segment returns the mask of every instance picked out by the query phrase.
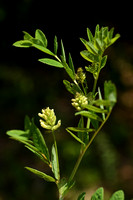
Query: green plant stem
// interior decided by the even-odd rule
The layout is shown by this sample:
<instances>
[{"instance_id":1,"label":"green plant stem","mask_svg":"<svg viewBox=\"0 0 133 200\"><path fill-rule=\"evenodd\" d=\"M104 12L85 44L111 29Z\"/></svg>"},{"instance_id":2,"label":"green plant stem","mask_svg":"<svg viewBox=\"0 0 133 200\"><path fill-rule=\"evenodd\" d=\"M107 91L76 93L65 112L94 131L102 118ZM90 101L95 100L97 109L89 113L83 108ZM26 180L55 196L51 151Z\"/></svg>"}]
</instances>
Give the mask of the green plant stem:
<instances>
[{"instance_id":1,"label":"green plant stem","mask_svg":"<svg viewBox=\"0 0 133 200\"><path fill-rule=\"evenodd\" d=\"M97 76L95 79L92 92L94 96L96 88L99 75L99 72Z\"/></svg>"},{"instance_id":2,"label":"green plant stem","mask_svg":"<svg viewBox=\"0 0 133 200\"><path fill-rule=\"evenodd\" d=\"M92 92L94 96L96 89L97 83L99 76L100 72L101 68L100 70L101 66L102 54L99 59L99 63L97 75L95 79Z\"/></svg>"},{"instance_id":3,"label":"green plant stem","mask_svg":"<svg viewBox=\"0 0 133 200\"><path fill-rule=\"evenodd\" d=\"M78 159L72 172L70 176L69 181L72 181L76 173L78 168L85 153L93 141L94 139L102 128L104 124L105 124L108 119L110 115L112 110L110 111L109 112L105 119L101 124L94 134L93 135L89 142L86 146L82 152L80 152Z\"/></svg>"}]
</instances>

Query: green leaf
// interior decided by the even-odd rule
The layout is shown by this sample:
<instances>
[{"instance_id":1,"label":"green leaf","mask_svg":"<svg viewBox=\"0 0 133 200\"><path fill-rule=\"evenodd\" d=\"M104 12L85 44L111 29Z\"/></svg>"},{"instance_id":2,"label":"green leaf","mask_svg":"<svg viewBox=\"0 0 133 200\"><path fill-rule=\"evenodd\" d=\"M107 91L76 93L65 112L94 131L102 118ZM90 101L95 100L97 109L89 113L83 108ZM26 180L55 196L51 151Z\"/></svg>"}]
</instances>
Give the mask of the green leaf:
<instances>
[{"instance_id":1,"label":"green leaf","mask_svg":"<svg viewBox=\"0 0 133 200\"><path fill-rule=\"evenodd\" d=\"M47 47L47 42L48 44L47 39L44 33L39 29L37 29L35 33L35 38L41 41L44 47Z\"/></svg>"},{"instance_id":2,"label":"green leaf","mask_svg":"<svg viewBox=\"0 0 133 200\"><path fill-rule=\"evenodd\" d=\"M72 58L70 52L69 54L69 66L73 72L73 74L75 74L75 70Z\"/></svg>"},{"instance_id":3,"label":"green leaf","mask_svg":"<svg viewBox=\"0 0 133 200\"><path fill-rule=\"evenodd\" d=\"M44 156L48 159L46 160L50 161L49 154L49 152L43 136L42 135L40 131L36 126L32 120L32 123L31 130L33 138L33 142L36 148L43 154L44 154Z\"/></svg>"},{"instance_id":4,"label":"green leaf","mask_svg":"<svg viewBox=\"0 0 133 200\"><path fill-rule=\"evenodd\" d=\"M78 137L70 131L71 130L66 129L69 134L70 132L70 135L80 143L85 145L85 143Z\"/></svg>"},{"instance_id":5,"label":"green leaf","mask_svg":"<svg viewBox=\"0 0 133 200\"><path fill-rule=\"evenodd\" d=\"M87 34L89 41L93 42L93 36L89 28L87 28Z\"/></svg>"},{"instance_id":6,"label":"green leaf","mask_svg":"<svg viewBox=\"0 0 133 200\"><path fill-rule=\"evenodd\" d=\"M113 36L114 30L114 28L111 28L109 32L109 37L108 35L109 39L110 40L111 40Z\"/></svg>"},{"instance_id":7,"label":"green leaf","mask_svg":"<svg viewBox=\"0 0 133 200\"><path fill-rule=\"evenodd\" d=\"M101 92L100 87L98 87L98 91L99 99L102 100L102 96ZM103 120L105 120L105 113L102 113ZM104 110L104 106L102 105L100 105L100 107L103 111Z\"/></svg>"},{"instance_id":8,"label":"green leaf","mask_svg":"<svg viewBox=\"0 0 133 200\"><path fill-rule=\"evenodd\" d=\"M117 40L120 38L120 34L116 34L114 38L111 39L110 45L111 45Z\"/></svg>"},{"instance_id":9,"label":"green leaf","mask_svg":"<svg viewBox=\"0 0 133 200\"><path fill-rule=\"evenodd\" d=\"M91 111L99 113L107 113L108 111L94 106L92 105L87 104L89 105L84 105L84 109L85 108Z\"/></svg>"},{"instance_id":10,"label":"green leaf","mask_svg":"<svg viewBox=\"0 0 133 200\"><path fill-rule=\"evenodd\" d=\"M25 131L28 130L30 130L31 126L31 122L30 119L26 114L24 121L24 127Z\"/></svg>"},{"instance_id":11,"label":"green leaf","mask_svg":"<svg viewBox=\"0 0 133 200\"><path fill-rule=\"evenodd\" d=\"M57 61L53 59L45 58L41 58L43 59L39 59L39 61L45 64L56 67L60 68L64 68L64 67L61 62Z\"/></svg>"},{"instance_id":12,"label":"green leaf","mask_svg":"<svg viewBox=\"0 0 133 200\"><path fill-rule=\"evenodd\" d=\"M65 49L64 48L63 41L61 39L61 54L63 58L64 61L66 61Z\"/></svg>"},{"instance_id":13,"label":"green leaf","mask_svg":"<svg viewBox=\"0 0 133 200\"><path fill-rule=\"evenodd\" d=\"M30 34L25 31L23 31L24 35L24 40L30 40L30 42L33 38Z\"/></svg>"},{"instance_id":14,"label":"green leaf","mask_svg":"<svg viewBox=\"0 0 133 200\"><path fill-rule=\"evenodd\" d=\"M93 132L95 130L93 129L86 128L72 127L67 127L67 129L69 129L70 131L79 132L83 132L81 133L88 132Z\"/></svg>"},{"instance_id":15,"label":"green leaf","mask_svg":"<svg viewBox=\"0 0 133 200\"><path fill-rule=\"evenodd\" d=\"M21 141L21 140L24 141L30 141L28 140L29 138L29 131L27 130L28 131L16 130L9 130L11 131L7 131L7 135L9 136L13 139Z\"/></svg>"},{"instance_id":16,"label":"green leaf","mask_svg":"<svg viewBox=\"0 0 133 200\"><path fill-rule=\"evenodd\" d=\"M95 47L94 47L92 42L87 42L85 39L81 38L80 39L85 46L87 50L91 53L95 55L99 53L98 52L96 48L95 50Z\"/></svg>"},{"instance_id":17,"label":"green leaf","mask_svg":"<svg viewBox=\"0 0 133 200\"><path fill-rule=\"evenodd\" d=\"M103 200L104 198L104 190L101 186L101 188L97 189L95 193L92 195L91 200Z\"/></svg>"},{"instance_id":18,"label":"green leaf","mask_svg":"<svg viewBox=\"0 0 133 200\"><path fill-rule=\"evenodd\" d=\"M55 145L53 145L52 148L51 163L52 161L52 170L54 174L56 179L59 180L60 178L59 165L58 157L55 147Z\"/></svg>"},{"instance_id":19,"label":"green leaf","mask_svg":"<svg viewBox=\"0 0 133 200\"><path fill-rule=\"evenodd\" d=\"M54 51L55 55L57 55L58 45L57 36L55 36L54 39Z\"/></svg>"},{"instance_id":20,"label":"green leaf","mask_svg":"<svg viewBox=\"0 0 133 200\"><path fill-rule=\"evenodd\" d=\"M103 53L104 49L102 43L102 41L98 38L96 38L95 41L95 45L94 45L99 51Z\"/></svg>"},{"instance_id":21,"label":"green leaf","mask_svg":"<svg viewBox=\"0 0 133 200\"><path fill-rule=\"evenodd\" d=\"M101 64L100 68L102 69L106 64L107 60L107 56L104 56L101 60Z\"/></svg>"},{"instance_id":22,"label":"green leaf","mask_svg":"<svg viewBox=\"0 0 133 200\"><path fill-rule=\"evenodd\" d=\"M100 99L96 99L98 100L93 101L93 105L94 104L97 106L111 106L111 104L109 100Z\"/></svg>"},{"instance_id":23,"label":"green leaf","mask_svg":"<svg viewBox=\"0 0 133 200\"><path fill-rule=\"evenodd\" d=\"M77 200L85 200L85 197L86 193L84 192L80 194Z\"/></svg>"},{"instance_id":24,"label":"green leaf","mask_svg":"<svg viewBox=\"0 0 133 200\"><path fill-rule=\"evenodd\" d=\"M88 118L100 121L102 121L102 119L97 115L91 112L87 111L80 111L78 112L77 113L76 111L75 116L80 115L81 115Z\"/></svg>"},{"instance_id":25,"label":"green leaf","mask_svg":"<svg viewBox=\"0 0 133 200\"><path fill-rule=\"evenodd\" d=\"M82 51L80 53L82 57L88 61L93 62L99 62L99 56L97 55L95 55L91 53L86 50Z\"/></svg>"},{"instance_id":26,"label":"green leaf","mask_svg":"<svg viewBox=\"0 0 133 200\"><path fill-rule=\"evenodd\" d=\"M99 40L99 36L100 28L98 23L95 29L95 39L97 39L98 38Z\"/></svg>"},{"instance_id":27,"label":"green leaf","mask_svg":"<svg viewBox=\"0 0 133 200\"><path fill-rule=\"evenodd\" d=\"M104 92L105 100L106 100L110 101L111 105L111 108L114 106L117 101L117 93L116 89L115 84L114 84L110 81L105 81L104 86Z\"/></svg>"},{"instance_id":28,"label":"green leaf","mask_svg":"<svg viewBox=\"0 0 133 200\"><path fill-rule=\"evenodd\" d=\"M59 183L58 186L60 195L64 197L69 190L73 187L75 182L73 181L71 181L67 182L66 178L62 178Z\"/></svg>"},{"instance_id":29,"label":"green leaf","mask_svg":"<svg viewBox=\"0 0 133 200\"><path fill-rule=\"evenodd\" d=\"M40 171L29 167L25 167L25 168L35 174L41 178L43 178L45 181L50 182L56 182L56 180L52 177Z\"/></svg>"},{"instance_id":30,"label":"green leaf","mask_svg":"<svg viewBox=\"0 0 133 200\"><path fill-rule=\"evenodd\" d=\"M50 164L45 156L40 152L39 152L37 148L31 145L28 144L24 146L31 151L33 153L45 163L49 165Z\"/></svg>"},{"instance_id":31,"label":"green leaf","mask_svg":"<svg viewBox=\"0 0 133 200\"><path fill-rule=\"evenodd\" d=\"M72 70L68 65L62 56L61 55L62 63L67 73L74 82L75 79L75 75Z\"/></svg>"},{"instance_id":32,"label":"green leaf","mask_svg":"<svg viewBox=\"0 0 133 200\"><path fill-rule=\"evenodd\" d=\"M16 47L28 48L32 46L32 42L31 42L28 40L21 40L16 42L12 45Z\"/></svg>"},{"instance_id":33,"label":"green leaf","mask_svg":"<svg viewBox=\"0 0 133 200\"><path fill-rule=\"evenodd\" d=\"M55 54L45 47L41 46L37 44L33 44L32 46L38 49L43 52L52 56L55 56Z\"/></svg>"},{"instance_id":34,"label":"green leaf","mask_svg":"<svg viewBox=\"0 0 133 200\"><path fill-rule=\"evenodd\" d=\"M118 190L120 191L115 192L110 199L111 200L124 200L124 192L122 190Z\"/></svg>"},{"instance_id":35,"label":"green leaf","mask_svg":"<svg viewBox=\"0 0 133 200\"><path fill-rule=\"evenodd\" d=\"M63 82L67 90L72 94L74 94L74 91L72 87L70 82L66 80L63 80Z\"/></svg>"}]
</instances>

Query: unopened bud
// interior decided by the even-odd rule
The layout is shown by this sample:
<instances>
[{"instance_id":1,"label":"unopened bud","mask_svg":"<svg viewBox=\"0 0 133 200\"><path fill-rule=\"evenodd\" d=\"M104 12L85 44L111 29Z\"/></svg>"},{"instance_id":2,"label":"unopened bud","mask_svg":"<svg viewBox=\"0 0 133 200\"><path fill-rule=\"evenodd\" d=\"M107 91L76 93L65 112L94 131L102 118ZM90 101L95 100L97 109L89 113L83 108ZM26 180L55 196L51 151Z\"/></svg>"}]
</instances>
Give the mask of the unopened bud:
<instances>
[{"instance_id":1,"label":"unopened bud","mask_svg":"<svg viewBox=\"0 0 133 200\"><path fill-rule=\"evenodd\" d=\"M82 67L78 68L76 76L76 80L80 83L82 84L82 82L83 84L86 77L85 73L84 73L82 68L80 68Z\"/></svg>"},{"instance_id":2,"label":"unopened bud","mask_svg":"<svg viewBox=\"0 0 133 200\"><path fill-rule=\"evenodd\" d=\"M82 94L78 93L76 93L75 99L70 100L72 101L72 105L79 111L83 109L81 108L85 108L83 107L88 104L88 100L87 97Z\"/></svg>"},{"instance_id":3,"label":"unopened bud","mask_svg":"<svg viewBox=\"0 0 133 200\"><path fill-rule=\"evenodd\" d=\"M56 125L56 116L53 109L50 109L48 106L46 109L42 109L42 113L38 113L39 117L43 118L41 119L40 120L40 125L44 128L49 130L53 130L51 131L55 130L61 126L61 120L58 121Z\"/></svg>"}]
</instances>

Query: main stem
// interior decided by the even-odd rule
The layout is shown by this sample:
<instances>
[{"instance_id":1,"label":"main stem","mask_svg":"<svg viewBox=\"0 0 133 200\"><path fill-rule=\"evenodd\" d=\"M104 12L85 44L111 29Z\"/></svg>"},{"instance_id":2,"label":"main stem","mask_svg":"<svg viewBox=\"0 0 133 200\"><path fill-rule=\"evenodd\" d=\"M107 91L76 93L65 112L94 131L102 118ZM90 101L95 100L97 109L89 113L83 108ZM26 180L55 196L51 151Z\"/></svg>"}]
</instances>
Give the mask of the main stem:
<instances>
[{"instance_id":1,"label":"main stem","mask_svg":"<svg viewBox=\"0 0 133 200\"><path fill-rule=\"evenodd\" d=\"M85 153L93 141L96 136L102 128L104 124L105 124L108 119L110 115L112 110L110 111L109 112L105 119L100 126L93 135L89 142L84 149L79 155L78 159L72 172L70 176L69 181L72 181L76 173L78 168Z\"/></svg>"}]
</instances>

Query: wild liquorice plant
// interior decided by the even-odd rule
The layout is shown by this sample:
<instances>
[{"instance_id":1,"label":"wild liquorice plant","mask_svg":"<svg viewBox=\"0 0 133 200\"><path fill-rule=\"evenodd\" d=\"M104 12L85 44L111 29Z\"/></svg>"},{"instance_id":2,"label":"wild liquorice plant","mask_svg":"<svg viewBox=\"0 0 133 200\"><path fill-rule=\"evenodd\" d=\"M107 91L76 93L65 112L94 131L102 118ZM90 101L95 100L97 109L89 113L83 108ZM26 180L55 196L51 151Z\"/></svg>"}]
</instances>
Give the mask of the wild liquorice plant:
<instances>
[{"instance_id":1,"label":"wild liquorice plant","mask_svg":"<svg viewBox=\"0 0 133 200\"><path fill-rule=\"evenodd\" d=\"M35 32L35 37L33 37L28 33L24 31L24 36L23 40L18 41L13 44L16 47L25 47L23 48L35 47L51 57L39 59L40 62L55 67L64 69L72 81L62 80L66 88L72 95L71 103L75 110L75 116L79 116L79 121L76 127L67 127L66 130L76 141L80 143L79 155L71 173L69 177L65 179L61 177L58 156L58 149L55 135L56 131L61 125L61 120L57 120L53 109L47 108L42 109L41 113L38 114L40 118L40 124L45 130L49 130L53 138L53 144L51 148L51 157L45 139L41 132L34 122L34 119L31 119L27 116L25 117L24 130L11 130L7 132L11 139L14 139L24 144L26 148L27 148L40 158L51 170L53 172L53 176L47 174L31 167L26 167L26 169L42 178L46 181L50 182L54 182L57 186L59 194L59 200L63 200L65 196L73 186L75 183L74 178L76 173L85 153L88 149L99 132L108 119L117 100L117 94L115 85L110 81L105 81L103 90L105 94L102 94L100 87L97 86L99 75L101 71L105 66L107 61L107 55L105 55L105 50L115 42L120 36L118 33L113 38L114 28L110 29L107 27L100 27L97 24L94 36L91 32L89 28L87 28L87 40L80 37L80 39L86 49L80 52L80 53L83 58L89 62L85 69L79 67L76 72L70 52L67 61L63 43L61 39L61 55L58 57L58 44L57 37L54 38L54 50L52 51L48 49L48 42L44 33L38 29ZM103 200L103 188L100 188L92 195L91 200ZM113 194L110 200L117 200L115 199L124 200L124 193L120 190ZM91 73L94 79L94 83L92 87L88 86L87 79L87 73ZM79 195L78 200L85 200L85 192Z\"/></svg>"}]
</instances>

